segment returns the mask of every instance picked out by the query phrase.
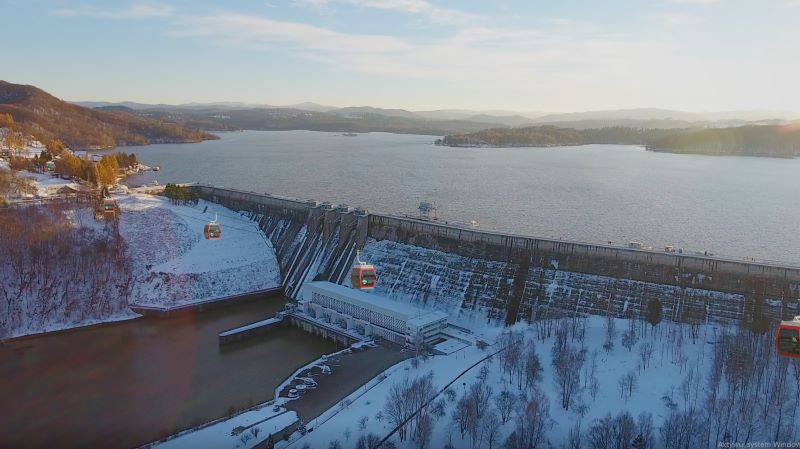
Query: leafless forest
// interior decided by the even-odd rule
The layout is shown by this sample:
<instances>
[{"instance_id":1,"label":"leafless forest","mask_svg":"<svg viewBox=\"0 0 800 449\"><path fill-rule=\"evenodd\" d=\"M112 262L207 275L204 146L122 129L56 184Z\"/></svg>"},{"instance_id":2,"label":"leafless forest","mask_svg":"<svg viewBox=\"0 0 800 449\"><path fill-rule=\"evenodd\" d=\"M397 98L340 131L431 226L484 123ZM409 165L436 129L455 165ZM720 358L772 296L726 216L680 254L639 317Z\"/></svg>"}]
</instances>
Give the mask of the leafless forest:
<instances>
[{"instance_id":1,"label":"leafless forest","mask_svg":"<svg viewBox=\"0 0 800 449\"><path fill-rule=\"evenodd\" d=\"M53 204L46 206L15 207L0 211L0 320L0 338L91 323L129 314L128 301L134 279L123 240L118 234L115 221L94 222L92 208L71 204Z\"/></svg>"},{"instance_id":2,"label":"leafless forest","mask_svg":"<svg viewBox=\"0 0 800 449\"><path fill-rule=\"evenodd\" d=\"M385 420L396 435L385 444L418 447L531 449L536 448L644 449L655 448L678 449L715 448L720 443L792 442L800 439L800 360L777 356L771 332L760 334L734 326L699 325L592 317L542 319L523 330L506 331L487 353L505 348L474 369L470 380L440 390L431 372L413 373L393 385L383 407L373 419ZM358 443L357 447L373 447L383 438L366 432L349 441ZM619 370L620 360L625 360L626 370Z\"/></svg>"}]
</instances>

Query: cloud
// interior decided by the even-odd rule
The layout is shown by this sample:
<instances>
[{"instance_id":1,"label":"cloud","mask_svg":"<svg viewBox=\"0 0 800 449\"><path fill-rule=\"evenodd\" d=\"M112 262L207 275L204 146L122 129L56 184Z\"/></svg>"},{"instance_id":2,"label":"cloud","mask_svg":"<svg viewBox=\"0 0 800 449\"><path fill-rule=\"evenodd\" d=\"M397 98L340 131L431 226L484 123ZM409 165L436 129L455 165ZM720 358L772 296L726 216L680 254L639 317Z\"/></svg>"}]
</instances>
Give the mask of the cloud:
<instances>
[{"instance_id":1,"label":"cloud","mask_svg":"<svg viewBox=\"0 0 800 449\"><path fill-rule=\"evenodd\" d=\"M467 23L476 20L479 16L463 11L454 9L438 7L426 0L296 0L296 2L310 5L318 8L331 7L335 5L347 5L362 8L376 9L390 11L395 11L421 15L434 22L451 23Z\"/></svg>"},{"instance_id":2,"label":"cloud","mask_svg":"<svg viewBox=\"0 0 800 449\"><path fill-rule=\"evenodd\" d=\"M270 46L287 46L312 52L330 52L340 54L379 54L407 50L410 46L400 39L388 36L374 35L358 35L342 33L323 28L301 23L272 20L268 18L249 16L238 14L224 14L220 15L191 17L181 21L181 28L173 33L180 36L208 37L227 44L247 47Z\"/></svg>"},{"instance_id":3,"label":"cloud","mask_svg":"<svg viewBox=\"0 0 800 449\"><path fill-rule=\"evenodd\" d=\"M686 4L703 5L707 5L717 3L718 3L722 0L669 0L670 3Z\"/></svg>"},{"instance_id":4,"label":"cloud","mask_svg":"<svg viewBox=\"0 0 800 449\"><path fill-rule=\"evenodd\" d=\"M696 15L677 12L665 13L654 15L653 17L664 25L672 27L675 26L686 26L699 24L705 22L705 18Z\"/></svg>"},{"instance_id":5,"label":"cloud","mask_svg":"<svg viewBox=\"0 0 800 449\"><path fill-rule=\"evenodd\" d=\"M73 8L68 8L58 9L51 12L54 15L65 17L83 17L100 18L118 20L128 20L172 17L176 11L171 5L154 2L135 2L125 8L116 10L107 10L101 9L91 6L84 6Z\"/></svg>"},{"instance_id":6,"label":"cloud","mask_svg":"<svg viewBox=\"0 0 800 449\"><path fill-rule=\"evenodd\" d=\"M340 71L394 77L432 78L465 83L529 83L534 79L541 85L569 79L596 82L591 79L601 74L615 79L631 65L631 60L651 59L670 50L664 43L632 38L625 33L605 34L576 22L566 26L561 22L530 29L513 29L472 26L462 27L448 37L435 39L417 39L380 35L349 34L307 24L234 14L191 17L181 21L174 32L178 36L201 38L217 43L253 49L264 48L289 48L295 55L330 66Z\"/></svg>"}]
</instances>

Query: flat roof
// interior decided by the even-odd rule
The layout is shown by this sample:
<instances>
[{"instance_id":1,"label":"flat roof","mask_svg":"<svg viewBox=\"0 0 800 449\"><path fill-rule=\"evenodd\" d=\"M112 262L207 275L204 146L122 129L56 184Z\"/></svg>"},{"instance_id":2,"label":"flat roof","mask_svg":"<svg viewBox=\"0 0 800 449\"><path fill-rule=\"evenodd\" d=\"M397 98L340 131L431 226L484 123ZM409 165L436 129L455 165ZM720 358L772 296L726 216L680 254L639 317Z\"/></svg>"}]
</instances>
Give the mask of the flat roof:
<instances>
[{"instance_id":1,"label":"flat roof","mask_svg":"<svg viewBox=\"0 0 800 449\"><path fill-rule=\"evenodd\" d=\"M347 303L365 308L405 321L409 324L417 326L447 318L448 314L441 311L433 311L420 308L384 297L375 293L370 293L325 281L313 281L305 284L303 288L312 292L316 292L330 296ZM311 298L304 295L304 299L311 300Z\"/></svg>"}]
</instances>

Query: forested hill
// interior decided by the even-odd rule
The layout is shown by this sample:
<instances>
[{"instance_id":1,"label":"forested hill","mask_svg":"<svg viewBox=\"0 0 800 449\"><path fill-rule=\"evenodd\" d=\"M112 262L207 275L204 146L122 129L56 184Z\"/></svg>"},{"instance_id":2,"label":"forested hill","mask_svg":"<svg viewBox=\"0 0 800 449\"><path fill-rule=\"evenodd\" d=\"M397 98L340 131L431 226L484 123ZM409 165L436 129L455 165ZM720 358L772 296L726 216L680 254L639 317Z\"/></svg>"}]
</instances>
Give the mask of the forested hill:
<instances>
[{"instance_id":1,"label":"forested hill","mask_svg":"<svg viewBox=\"0 0 800 449\"><path fill-rule=\"evenodd\" d=\"M746 126L726 128L692 129L646 129L623 127L610 127L594 129L575 129L546 126L511 128L493 128L473 133L448 135L435 143L448 146L533 147L568 146L590 144L621 144L646 145L649 150L666 152L721 155L742 155L780 157L793 157L800 156L800 123L787 125L773 126Z\"/></svg>"},{"instance_id":2,"label":"forested hill","mask_svg":"<svg viewBox=\"0 0 800 449\"><path fill-rule=\"evenodd\" d=\"M153 119L131 114L123 110L100 110L87 108L65 102L34 86L8 83L0 80L0 115L9 114L14 120L2 126L12 126L15 130L32 136L45 144L60 141L74 149L95 148L108 148L116 146L141 145L152 143L172 143L193 142L217 138L208 133L188 128L179 123Z\"/></svg>"},{"instance_id":3,"label":"forested hill","mask_svg":"<svg viewBox=\"0 0 800 449\"><path fill-rule=\"evenodd\" d=\"M733 128L720 128L693 130L686 130L668 135L653 141L647 146L649 150L682 153L694 153L714 155L736 155L782 157L788 158L800 156L800 123L777 126L745 126Z\"/></svg>"},{"instance_id":4,"label":"forested hill","mask_svg":"<svg viewBox=\"0 0 800 449\"><path fill-rule=\"evenodd\" d=\"M311 111L289 108L221 109L213 107L203 108L173 108L161 108L141 109L131 112L144 116L176 121L204 129L224 131L245 129L278 131L289 130L302 130L332 132L386 132L402 134L416 134L438 136L454 133L472 132L496 126L498 124L460 120L435 120L404 115L400 112L389 111L373 112L368 108L349 108L328 112ZM394 113L399 115L385 115Z\"/></svg>"},{"instance_id":5,"label":"forested hill","mask_svg":"<svg viewBox=\"0 0 800 449\"><path fill-rule=\"evenodd\" d=\"M644 145L653 140L675 132L675 130L661 129L644 129L625 127L609 127L593 129L575 129L550 126L534 126L530 127L506 128L492 128L473 133L449 135L435 142L440 145L456 146L520 147L524 146L539 147L562 146L593 144L627 144Z\"/></svg>"}]
</instances>

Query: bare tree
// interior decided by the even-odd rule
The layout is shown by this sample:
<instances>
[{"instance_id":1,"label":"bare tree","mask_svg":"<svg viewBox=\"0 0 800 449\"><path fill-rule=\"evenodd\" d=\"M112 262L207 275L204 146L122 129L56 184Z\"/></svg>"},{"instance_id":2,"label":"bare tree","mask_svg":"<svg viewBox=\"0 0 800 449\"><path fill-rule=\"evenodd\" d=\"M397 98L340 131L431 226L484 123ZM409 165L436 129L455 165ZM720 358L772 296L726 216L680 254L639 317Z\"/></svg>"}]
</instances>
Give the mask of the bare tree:
<instances>
[{"instance_id":1,"label":"bare tree","mask_svg":"<svg viewBox=\"0 0 800 449\"><path fill-rule=\"evenodd\" d=\"M500 427L500 420L494 411L490 411L484 418L482 424L483 427L482 432L486 440L489 449L493 449L494 445L499 437Z\"/></svg>"},{"instance_id":2,"label":"bare tree","mask_svg":"<svg viewBox=\"0 0 800 449\"><path fill-rule=\"evenodd\" d=\"M642 343L639 347L639 351L640 365L643 370L649 368L653 352L653 342L647 341Z\"/></svg>"},{"instance_id":3,"label":"bare tree","mask_svg":"<svg viewBox=\"0 0 800 449\"><path fill-rule=\"evenodd\" d=\"M559 390L561 398L561 406L568 410L575 396L580 391L580 374L582 366L585 360L585 351L578 350L573 348L569 345L565 345L562 349L556 351L555 345L552 364L555 372L554 381Z\"/></svg>"},{"instance_id":4,"label":"bare tree","mask_svg":"<svg viewBox=\"0 0 800 449\"><path fill-rule=\"evenodd\" d=\"M71 225L70 218L72 207L41 207L18 208L0 212L0 255L0 279L4 279L0 286L0 338L19 332L29 332L47 328L53 322L76 324L89 319L99 321L129 310L128 304L133 282L133 273L124 242L118 235L97 231L88 233Z\"/></svg>"},{"instance_id":5,"label":"bare tree","mask_svg":"<svg viewBox=\"0 0 800 449\"><path fill-rule=\"evenodd\" d=\"M441 398L432 405L431 410L431 414L435 417L440 418L445 416L446 402L444 398Z\"/></svg>"},{"instance_id":6,"label":"bare tree","mask_svg":"<svg viewBox=\"0 0 800 449\"><path fill-rule=\"evenodd\" d=\"M380 443L381 439L380 437L371 433L366 434L361 436L358 440L356 444L355 449L373 449L377 448L379 443Z\"/></svg>"},{"instance_id":7,"label":"bare tree","mask_svg":"<svg viewBox=\"0 0 800 449\"><path fill-rule=\"evenodd\" d=\"M451 388L447 388L444 393L446 399L450 402L454 402L457 398L457 394L454 389Z\"/></svg>"},{"instance_id":8,"label":"bare tree","mask_svg":"<svg viewBox=\"0 0 800 449\"><path fill-rule=\"evenodd\" d=\"M489 368L485 365L483 366L482 366L477 377L481 382L486 382L487 379L489 375Z\"/></svg>"},{"instance_id":9,"label":"bare tree","mask_svg":"<svg viewBox=\"0 0 800 449\"><path fill-rule=\"evenodd\" d=\"M418 449L425 449L428 447L433 430L433 422L428 413L421 413L420 419L418 420L417 429L413 438L415 445Z\"/></svg>"},{"instance_id":10,"label":"bare tree","mask_svg":"<svg viewBox=\"0 0 800 449\"><path fill-rule=\"evenodd\" d=\"M587 431L586 438L589 447L593 449L628 449L635 437L636 428L636 424L630 414L624 412L614 417L609 414L602 418L594 421L594 422Z\"/></svg>"},{"instance_id":11,"label":"bare tree","mask_svg":"<svg viewBox=\"0 0 800 449\"><path fill-rule=\"evenodd\" d=\"M406 377L398 383L396 383L390 388L384 408L384 414L389 423L394 426L400 428L398 432L401 442L405 440L406 436L406 426L400 427L402 423L409 417L413 411L411 408L411 401L409 395L412 383L408 377Z\"/></svg>"},{"instance_id":12,"label":"bare tree","mask_svg":"<svg viewBox=\"0 0 800 449\"><path fill-rule=\"evenodd\" d=\"M472 412L467 395L465 393L458 401L453 412L453 421L458 424L461 437L463 439L467 430L473 426L473 417Z\"/></svg>"},{"instance_id":13,"label":"bare tree","mask_svg":"<svg viewBox=\"0 0 800 449\"><path fill-rule=\"evenodd\" d=\"M515 409L518 399L516 395L512 393L507 390L504 390L495 396L495 403L500 415L502 423L505 424L509 419L513 410Z\"/></svg>"},{"instance_id":14,"label":"bare tree","mask_svg":"<svg viewBox=\"0 0 800 449\"><path fill-rule=\"evenodd\" d=\"M467 402L470 408L470 418L468 422L467 430L470 436L471 444L473 448L481 444L483 427L482 422L487 412L492 394L492 390L490 386L483 382L478 381L472 384L467 394Z\"/></svg>"},{"instance_id":15,"label":"bare tree","mask_svg":"<svg viewBox=\"0 0 800 449\"><path fill-rule=\"evenodd\" d=\"M603 347L608 353L613 349L614 345L614 341L616 337L616 322L614 318L609 315L606 317L605 326L605 341Z\"/></svg>"},{"instance_id":16,"label":"bare tree","mask_svg":"<svg viewBox=\"0 0 800 449\"><path fill-rule=\"evenodd\" d=\"M652 414L643 411L637 418L637 429L639 440L640 440L639 447L634 447L634 449L646 449L655 448L655 440Z\"/></svg>"},{"instance_id":17,"label":"bare tree","mask_svg":"<svg viewBox=\"0 0 800 449\"><path fill-rule=\"evenodd\" d=\"M534 346L531 344L526 350L524 358L524 386L528 389L533 389L541 379L542 366Z\"/></svg>"},{"instance_id":18,"label":"bare tree","mask_svg":"<svg viewBox=\"0 0 800 449\"><path fill-rule=\"evenodd\" d=\"M535 390L530 397L522 401L516 411L515 424L515 429L505 442L505 447L512 449L522 449L537 448L543 441L546 430L550 428L552 424L549 413L549 401L542 391Z\"/></svg>"},{"instance_id":19,"label":"bare tree","mask_svg":"<svg viewBox=\"0 0 800 449\"><path fill-rule=\"evenodd\" d=\"M620 392L620 397L624 397L626 394L629 399L636 389L638 384L638 380L634 372L629 372L621 377L618 381L618 385Z\"/></svg>"},{"instance_id":20,"label":"bare tree","mask_svg":"<svg viewBox=\"0 0 800 449\"><path fill-rule=\"evenodd\" d=\"M568 435L566 449L582 449L582 438L581 423L579 419L572 428L570 428Z\"/></svg>"},{"instance_id":21,"label":"bare tree","mask_svg":"<svg viewBox=\"0 0 800 449\"><path fill-rule=\"evenodd\" d=\"M623 333L621 341L622 346L631 351L636 344L638 339L634 329L630 328Z\"/></svg>"},{"instance_id":22,"label":"bare tree","mask_svg":"<svg viewBox=\"0 0 800 449\"><path fill-rule=\"evenodd\" d=\"M673 411L663 423L660 429L661 438L665 449L689 449L700 446L697 437L701 432L697 432L697 427L692 413L685 413Z\"/></svg>"}]
</instances>

